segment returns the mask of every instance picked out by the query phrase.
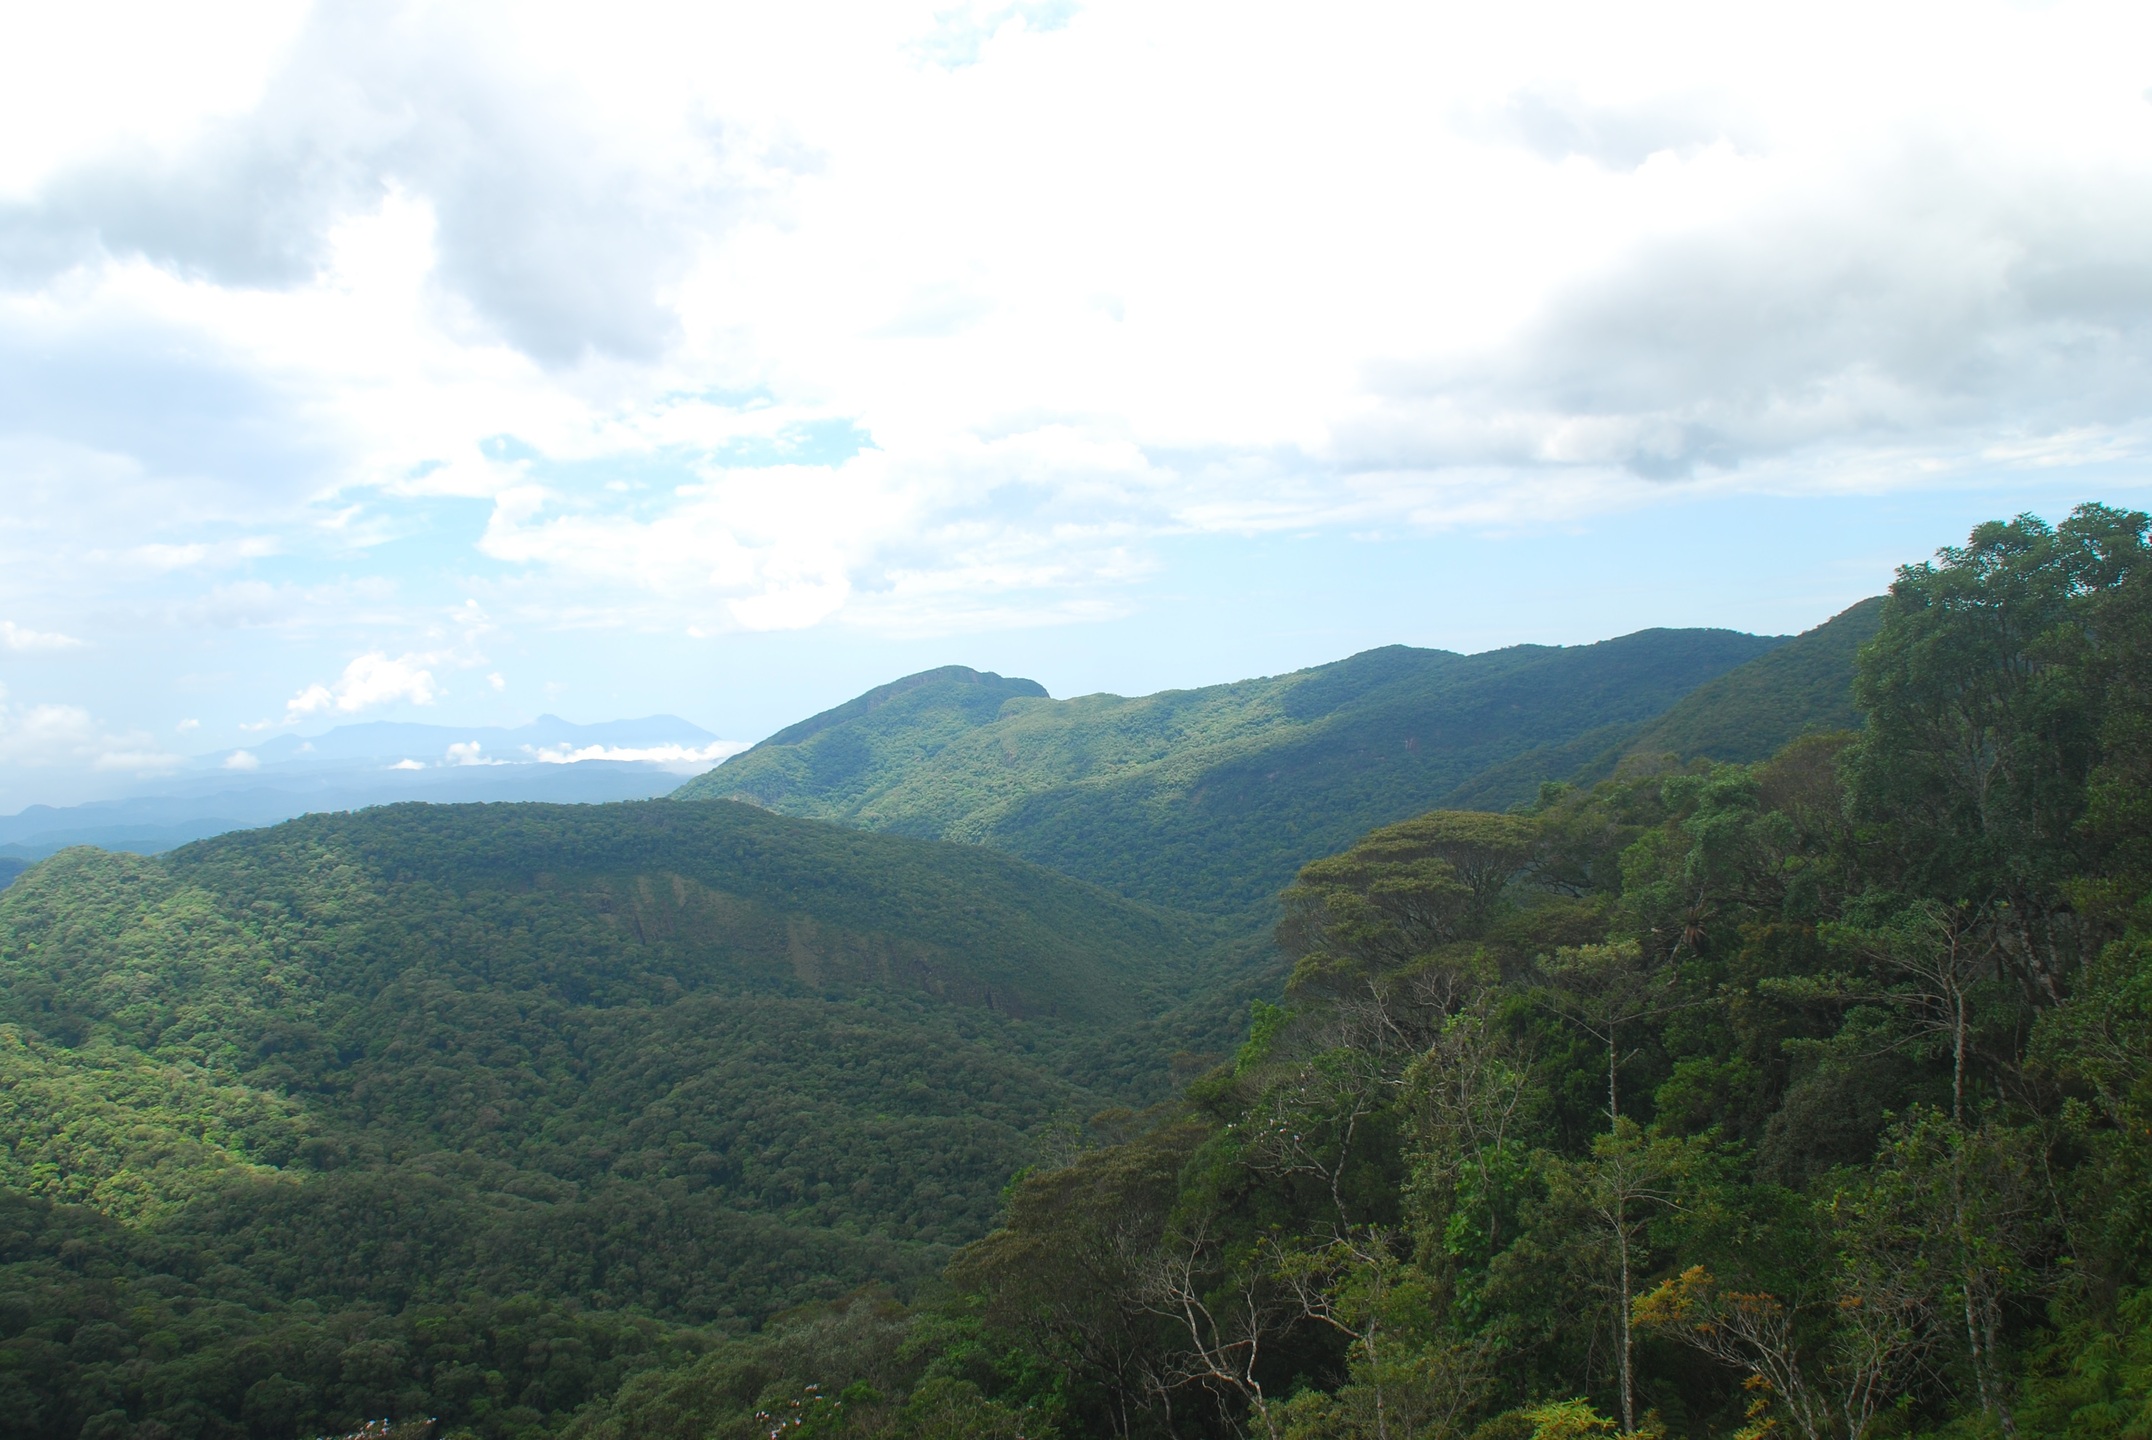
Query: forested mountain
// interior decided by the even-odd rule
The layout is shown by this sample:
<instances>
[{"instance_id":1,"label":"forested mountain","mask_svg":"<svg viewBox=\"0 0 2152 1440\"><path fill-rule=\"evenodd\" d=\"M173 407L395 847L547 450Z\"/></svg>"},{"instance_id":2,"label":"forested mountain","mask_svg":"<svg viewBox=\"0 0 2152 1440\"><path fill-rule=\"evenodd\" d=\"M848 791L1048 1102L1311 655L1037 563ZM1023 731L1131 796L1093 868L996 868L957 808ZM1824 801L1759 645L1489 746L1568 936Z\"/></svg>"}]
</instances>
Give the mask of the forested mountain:
<instances>
[{"instance_id":1,"label":"forested mountain","mask_svg":"<svg viewBox=\"0 0 2152 1440\"><path fill-rule=\"evenodd\" d=\"M1717 630L1652 630L1586 647L1523 646L1471 656L1394 646L1289 675L1137 698L1097 695L1055 702L1033 683L951 667L902 680L786 730L674 792L677 800L729 798L874 829L984 843L1152 903L1228 916L1260 916L1299 865L1375 826L1442 804L1482 773L1520 755L1594 736L1581 758L1519 780L1522 797L1595 757L1702 683L1774 649L1782 641Z\"/></svg>"},{"instance_id":2,"label":"forested mountain","mask_svg":"<svg viewBox=\"0 0 2152 1440\"><path fill-rule=\"evenodd\" d=\"M1734 670L1685 706L1552 734L1540 760L1679 751L1500 810L1422 810L1301 857L1276 906L1277 982L1217 1056L1194 1020L1249 983L1235 921L1149 908L1007 854L709 803L391 808L221 838L153 859L70 850L0 892L0 1399L15 1430L42 1440L305 1440L368 1416L439 1417L445 1440L1261 1436L1268 1440L1957 1440L2140 1436L2152 1422L2152 517L2085 506L2059 528L2021 517L1901 572L1889 596ZM1259 753L1302 757L1351 807L1394 762L1313 744L1330 717L1428 714L1425 654L1382 651L1330 669L1353 701L1272 691L1262 726L1220 694L1054 703L1004 678L948 671L888 687L796 729L756 765L836 795L841 745L815 780L822 738L852 734L859 772L989 776L970 748L999 736L1033 773L1082 738L1161 747L1131 772L1164 786L1174 704ZM1547 678L1519 667L1448 691L1457 735ZM1123 784L1103 760L1056 794ZM847 791L866 814L910 782Z\"/></svg>"},{"instance_id":3,"label":"forested mountain","mask_svg":"<svg viewBox=\"0 0 2152 1440\"><path fill-rule=\"evenodd\" d=\"M733 805L398 806L231 835L152 858L79 849L49 859L0 895L0 1180L8 1196L0 1223L0 1396L21 1435L125 1434L146 1413L190 1433L279 1435L401 1408L524 1429L609 1387L633 1354L649 1361L693 1324L738 1324L870 1281L908 1288L986 1228L1007 1177L1102 1104L1165 1094L1169 1057L1145 1025L1184 989L1203 929L992 851L847 830ZM555 1358L501 1352L503 1327Z\"/></svg>"},{"instance_id":4,"label":"forested mountain","mask_svg":"<svg viewBox=\"0 0 2152 1440\"><path fill-rule=\"evenodd\" d=\"M1552 786L1517 813L1434 812L1375 832L1300 871L1276 934L1294 967L1280 1005L1258 1005L1241 1052L1125 1134L1019 1180L997 1231L955 1258L948 1297L912 1313L872 1296L793 1317L687 1363L642 1373L573 1429L587 1437L1064 1435L1585 1440L1589 1437L2129 1437L2152 1425L2152 532L2148 516L2084 506L2057 530L2023 517L1901 572L1858 665L1860 732L1808 735L1763 762L1635 771L1586 789Z\"/></svg>"},{"instance_id":5,"label":"forested mountain","mask_svg":"<svg viewBox=\"0 0 2152 1440\"><path fill-rule=\"evenodd\" d=\"M1610 777L1626 763L1650 765L1699 759L1759 761L1802 734L1857 728L1862 721L1854 696L1856 652L1876 631L1883 601L1871 599L1693 689L1649 721L1602 726L1562 742L1533 747L1473 777L1446 797L1445 804L1458 808L1505 810L1530 802L1549 778L1587 784Z\"/></svg>"}]
</instances>

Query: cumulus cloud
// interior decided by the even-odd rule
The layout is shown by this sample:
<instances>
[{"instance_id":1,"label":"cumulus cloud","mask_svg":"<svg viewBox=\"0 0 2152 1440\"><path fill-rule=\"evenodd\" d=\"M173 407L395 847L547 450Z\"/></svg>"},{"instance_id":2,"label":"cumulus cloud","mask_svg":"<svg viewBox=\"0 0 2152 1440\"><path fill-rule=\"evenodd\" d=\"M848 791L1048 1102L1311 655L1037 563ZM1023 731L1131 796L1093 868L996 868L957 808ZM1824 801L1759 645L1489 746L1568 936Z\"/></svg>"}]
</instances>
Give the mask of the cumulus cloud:
<instances>
[{"instance_id":1,"label":"cumulus cloud","mask_svg":"<svg viewBox=\"0 0 2152 1440\"><path fill-rule=\"evenodd\" d=\"M1311 513L1391 492L1354 475L1554 464L1672 478L1814 443L1859 445L1980 414L2030 434L2108 423L2140 398L2141 340L2114 312L2140 284L2142 146L2112 114L2104 61L2087 68L2085 38L2122 27L2121 11L1953 13L1947 64L1920 13L1866 26L1863 51L1823 43L1831 24L1772 11L1706 21L1678 8L1615 17L1557 4L1495 12L1369 8L1308 28L1104 3L886 7L845 27L661 11L599 23L511 11L317 6L248 105L166 145L143 142L60 168L0 218L17 285L115 261L191 277L196 319L217 296L363 289L392 270L427 315L392 342L427 358L428 381L484 371L499 391L488 424L555 382L501 368L486 335L546 364L610 356L608 379L526 436L558 459L647 454L678 395L712 387L861 416L901 463L1075 417L1117 428L1171 474L1175 503L1125 517L1156 530L1225 513ZM414 426L425 385L325 377L368 460L281 468L410 490L494 494L516 482L443 421ZM813 624L870 594L869 559L842 543L842 578L795 537L730 601L743 625ZM238 391L196 411L231 417L219 437L320 432ZM599 512L548 522L559 539L666 527L666 515ZM259 337L192 375L243 388ZM506 538L497 524L485 546L550 566L566 552ZM172 562L210 553L193 540L137 550ZM1251 183L1288 202L1250 209ZM1110 112L1070 100L1121 94ZM1521 511L1536 488L1508 476Z\"/></svg>"},{"instance_id":2,"label":"cumulus cloud","mask_svg":"<svg viewBox=\"0 0 2152 1440\"><path fill-rule=\"evenodd\" d=\"M11 701L5 688L0 688L0 764L38 769L77 767L95 772L125 772L138 775L163 774L179 767L183 758L161 749L151 737L134 731L119 731L98 721L87 708L72 704L47 702L23 705Z\"/></svg>"},{"instance_id":3,"label":"cumulus cloud","mask_svg":"<svg viewBox=\"0 0 2152 1440\"><path fill-rule=\"evenodd\" d=\"M314 7L256 105L243 115L213 120L176 151L140 143L61 170L30 199L0 208L0 273L32 284L102 257L137 257L230 287L290 287L310 280L329 263L338 225L396 193L422 199L435 219L439 283L481 323L546 362L571 362L591 353L651 358L678 329L662 292L682 274L701 239L739 212L738 188L724 179L722 138L715 127L687 125L656 145L607 123L578 79L514 43L518 30L503 14L422 6L383 7L331 1Z\"/></svg>"},{"instance_id":4,"label":"cumulus cloud","mask_svg":"<svg viewBox=\"0 0 2152 1440\"><path fill-rule=\"evenodd\" d=\"M718 740L700 747L672 743L652 746L623 746L596 744L581 746L523 747L537 762L548 764L572 764L587 761L608 761L653 763L669 767L700 767L723 760L750 748L750 742Z\"/></svg>"},{"instance_id":5,"label":"cumulus cloud","mask_svg":"<svg viewBox=\"0 0 2152 1440\"><path fill-rule=\"evenodd\" d=\"M420 705L432 705L441 691L429 666L441 663L439 655L409 654L393 657L377 650L353 658L333 684L316 683L303 688L286 703L285 724L320 715L347 714L398 702Z\"/></svg>"},{"instance_id":6,"label":"cumulus cloud","mask_svg":"<svg viewBox=\"0 0 2152 1440\"><path fill-rule=\"evenodd\" d=\"M1141 538L1187 526L1173 515L1173 475L1122 435L1053 418L1001 436L964 439L900 458L870 447L830 465L697 466L653 503L614 507L546 485L523 485L498 495L480 547L490 556L544 574L543 591L558 606L566 586L640 597L648 605L626 613L690 621L703 631L803 629L843 612L860 623L914 634L1099 617L1101 596L1151 572Z\"/></svg>"},{"instance_id":7,"label":"cumulus cloud","mask_svg":"<svg viewBox=\"0 0 2152 1440\"><path fill-rule=\"evenodd\" d=\"M0 648L19 654L43 653L78 648L83 642L73 637L56 632L40 631L16 625L13 621L0 620Z\"/></svg>"},{"instance_id":8,"label":"cumulus cloud","mask_svg":"<svg viewBox=\"0 0 2152 1440\"><path fill-rule=\"evenodd\" d=\"M2125 239L2152 228L2152 206L2141 187L2104 188L2095 174L1969 172L1965 155L1916 149L1877 159L1855 183L1793 197L1710 228L1639 245L1603 272L1550 297L1536 321L1504 345L1468 358L1370 366L1371 406L1338 432L1337 457L1354 469L1430 469L1472 465L1614 467L1667 480L1805 452L1866 452L1964 465L1992 445L2047 438L2065 445L2093 433L2143 444L2141 419L2152 396L2152 254Z\"/></svg>"},{"instance_id":9,"label":"cumulus cloud","mask_svg":"<svg viewBox=\"0 0 2152 1440\"><path fill-rule=\"evenodd\" d=\"M0 712L0 751L13 763L42 764L91 755L100 750L98 728L87 710L79 706L45 703L19 707L11 706Z\"/></svg>"}]
</instances>

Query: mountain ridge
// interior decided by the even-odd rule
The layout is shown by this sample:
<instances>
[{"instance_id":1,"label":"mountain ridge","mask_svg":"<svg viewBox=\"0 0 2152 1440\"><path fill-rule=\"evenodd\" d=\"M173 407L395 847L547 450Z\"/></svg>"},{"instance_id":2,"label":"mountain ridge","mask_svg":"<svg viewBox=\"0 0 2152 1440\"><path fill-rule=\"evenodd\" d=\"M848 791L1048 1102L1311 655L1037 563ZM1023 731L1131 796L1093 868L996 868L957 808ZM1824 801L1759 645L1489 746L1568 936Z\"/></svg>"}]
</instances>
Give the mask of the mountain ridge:
<instances>
[{"instance_id":1,"label":"mountain ridge","mask_svg":"<svg viewBox=\"0 0 2152 1440\"><path fill-rule=\"evenodd\" d=\"M1151 903L1214 914L1259 917L1299 864L1375 826L1435 807L1473 776L1541 743L1560 743L1598 725L1648 721L1690 690L1785 642L1720 630L1650 630L1585 647L1521 646L1472 655L1391 645L1290 674L1137 697L1094 695L1054 701L1038 687L956 667L920 673L833 709L780 733L680 787L674 800L728 798L868 828L996 846Z\"/></svg>"},{"instance_id":2,"label":"mountain ridge","mask_svg":"<svg viewBox=\"0 0 2152 1440\"><path fill-rule=\"evenodd\" d=\"M1857 651L1880 629L1885 599L1879 596L1860 601L1769 652L1695 688L1649 724L1628 744L1628 754L1672 753L1684 761L1699 758L1742 763L1764 760L1806 730L1846 730L1859 728L1862 718L1854 702L1853 681Z\"/></svg>"}]
</instances>

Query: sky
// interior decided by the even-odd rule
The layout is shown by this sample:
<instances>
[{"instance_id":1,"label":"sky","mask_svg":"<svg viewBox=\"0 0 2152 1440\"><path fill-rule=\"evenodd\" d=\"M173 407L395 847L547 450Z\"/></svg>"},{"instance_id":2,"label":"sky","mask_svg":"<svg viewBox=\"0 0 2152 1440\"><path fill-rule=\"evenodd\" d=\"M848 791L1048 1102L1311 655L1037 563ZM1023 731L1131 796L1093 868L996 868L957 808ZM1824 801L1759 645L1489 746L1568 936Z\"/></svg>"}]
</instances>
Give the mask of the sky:
<instances>
[{"instance_id":1,"label":"sky","mask_svg":"<svg viewBox=\"0 0 2152 1440\"><path fill-rule=\"evenodd\" d=\"M1987 518L2152 498L2152 13L2140 4L1221 4L1063 0L978 4L28 4L0 3L0 811L144 789L195 755L366 719L494 724L671 713L748 741L896 675L951 662L1035 677L1054 694L1146 692L1290 670L1390 642L1460 649L1587 642L1659 624L1805 630Z\"/></svg>"}]
</instances>

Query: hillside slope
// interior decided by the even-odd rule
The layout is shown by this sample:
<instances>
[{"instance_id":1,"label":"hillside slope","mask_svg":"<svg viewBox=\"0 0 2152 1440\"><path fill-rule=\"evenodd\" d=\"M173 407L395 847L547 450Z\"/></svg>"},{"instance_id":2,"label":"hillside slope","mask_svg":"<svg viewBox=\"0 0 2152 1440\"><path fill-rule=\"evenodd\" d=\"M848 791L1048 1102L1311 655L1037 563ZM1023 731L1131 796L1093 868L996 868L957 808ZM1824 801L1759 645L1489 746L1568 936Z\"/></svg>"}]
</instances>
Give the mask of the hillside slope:
<instances>
[{"instance_id":1,"label":"hillside slope","mask_svg":"<svg viewBox=\"0 0 2152 1440\"><path fill-rule=\"evenodd\" d=\"M752 1317L873 1280L903 1285L990 1222L1000 1188L1048 1127L1158 1090L1115 1066L1112 1036L1164 1008L1184 981L1201 929L993 851L839 829L739 806L649 803L602 806L398 806L231 835L152 858L75 849L44 862L0 895L0 1186L42 1201L86 1206L187 1256L219 1298L262 1312L290 1303L398 1308L479 1291L687 1322Z\"/></svg>"},{"instance_id":2,"label":"hillside slope","mask_svg":"<svg viewBox=\"0 0 2152 1440\"><path fill-rule=\"evenodd\" d=\"M1773 650L1696 688L1646 727L1626 746L1626 754L1674 754L1685 760L1702 756L1724 762L1753 763L1767 758L1806 730L1854 730L1862 721L1852 696L1856 653L1880 628L1884 600L1873 596Z\"/></svg>"},{"instance_id":3,"label":"hillside slope","mask_svg":"<svg viewBox=\"0 0 2152 1440\"><path fill-rule=\"evenodd\" d=\"M1579 648L1524 646L1469 656L1397 645L1288 675L1135 698L1101 695L1054 701L1032 684L954 667L909 679L791 728L680 788L675 800L730 798L873 829L983 843L1156 904L1242 918L1258 914L1305 860L1342 847L1363 831L1443 804L1472 777L1536 747L1561 745L1589 732L1647 722L1694 688L1778 646L1780 640L1715 630L1654 630Z\"/></svg>"}]
</instances>

